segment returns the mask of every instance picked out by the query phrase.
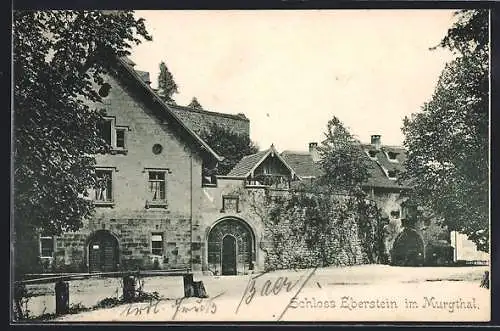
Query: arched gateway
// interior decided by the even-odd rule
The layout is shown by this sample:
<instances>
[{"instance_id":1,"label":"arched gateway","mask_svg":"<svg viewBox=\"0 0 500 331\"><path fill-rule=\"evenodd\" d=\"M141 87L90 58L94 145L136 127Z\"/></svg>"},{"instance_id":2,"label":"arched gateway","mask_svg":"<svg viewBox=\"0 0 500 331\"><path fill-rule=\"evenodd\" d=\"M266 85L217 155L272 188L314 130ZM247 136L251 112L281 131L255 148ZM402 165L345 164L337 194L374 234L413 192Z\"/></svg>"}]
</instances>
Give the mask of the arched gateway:
<instances>
[{"instance_id":1,"label":"arched gateway","mask_svg":"<svg viewBox=\"0 0 500 331\"><path fill-rule=\"evenodd\" d=\"M98 230L90 237L88 245L88 250L89 272L107 272L116 270L119 262L118 255L118 240L107 230Z\"/></svg>"},{"instance_id":2,"label":"arched gateway","mask_svg":"<svg viewBox=\"0 0 500 331\"><path fill-rule=\"evenodd\" d=\"M422 236L418 234L416 230L409 228L405 228L396 238L393 245L392 252L392 264L400 266L420 266L424 264L425 252L424 254L425 245Z\"/></svg>"},{"instance_id":3,"label":"arched gateway","mask_svg":"<svg viewBox=\"0 0 500 331\"><path fill-rule=\"evenodd\" d=\"M246 222L236 218L227 218L220 221L210 229L208 237L208 268L216 274L221 275L232 275L243 274L254 268L253 263L255 259L255 237L253 232Z\"/></svg>"}]
</instances>

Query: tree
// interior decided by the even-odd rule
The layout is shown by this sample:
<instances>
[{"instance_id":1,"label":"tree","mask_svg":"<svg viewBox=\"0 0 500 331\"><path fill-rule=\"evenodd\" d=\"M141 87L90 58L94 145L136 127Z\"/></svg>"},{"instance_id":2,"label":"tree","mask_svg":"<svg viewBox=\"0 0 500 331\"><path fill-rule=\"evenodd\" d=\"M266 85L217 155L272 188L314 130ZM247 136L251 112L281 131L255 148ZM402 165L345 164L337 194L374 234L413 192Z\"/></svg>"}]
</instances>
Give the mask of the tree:
<instances>
[{"instance_id":1,"label":"tree","mask_svg":"<svg viewBox=\"0 0 500 331\"><path fill-rule=\"evenodd\" d=\"M195 109L202 110L203 110L203 108L199 102L198 101L196 97L193 97L191 101L188 105L188 107Z\"/></svg>"},{"instance_id":2,"label":"tree","mask_svg":"<svg viewBox=\"0 0 500 331\"><path fill-rule=\"evenodd\" d=\"M94 84L103 85L103 73L109 69L108 65L115 57L128 55L132 43L139 44L141 39L152 40L145 28L143 19L135 19L132 11L103 12L99 11L15 11L13 16L14 114L14 220L16 259L16 268L22 269L21 265L32 266L33 262L19 251L24 248L28 251L28 243L32 241L34 234L40 231L47 235L58 235L65 231L78 230L82 225L82 220L93 212L92 203L86 198L87 190L95 184L93 169L95 161L93 155L100 149L108 147L99 136L97 127L103 119L99 111L90 107L89 103L101 101ZM38 247L32 253L38 255Z\"/></svg>"},{"instance_id":3,"label":"tree","mask_svg":"<svg viewBox=\"0 0 500 331\"><path fill-rule=\"evenodd\" d=\"M243 156L253 154L258 152L258 147L250 140L249 136L236 133L230 129L213 123L207 131L202 132L201 137L209 146L213 148L216 153L224 157L224 160L218 165L218 174L226 175L240 160Z\"/></svg>"},{"instance_id":4,"label":"tree","mask_svg":"<svg viewBox=\"0 0 500 331\"><path fill-rule=\"evenodd\" d=\"M421 111L404 120L402 129L405 136L404 144L408 151L408 158L405 165L406 170L402 177L412 181L413 188L409 195L410 199L409 204L429 210L447 226L450 231L455 230L468 235L480 250L488 251L489 223L489 152L489 115L488 22L488 10L461 10L455 13L457 20L438 46L452 51L455 55L454 59L447 64L441 74L431 99L423 105Z\"/></svg>"},{"instance_id":5,"label":"tree","mask_svg":"<svg viewBox=\"0 0 500 331\"><path fill-rule=\"evenodd\" d=\"M344 192L350 194L362 194L362 185L368 178L368 173L369 161L362 149L361 143L355 138L338 118L334 116L327 124L327 130L325 133L325 139L318 148L321 158L321 165L323 169L323 175L318 179L318 184L324 186L331 192Z\"/></svg>"},{"instance_id":6,"label":"tree","mask_svg":"<svg viewBox=\"0 0 500 331\"><path fill-rule=\"evenodd\" d=\"M160 97L164 102L169 103L175 104L175 100L171 97L178 92L178 87L174 80L173 76L166 66L165 62L162 61L160 64L160 72L158 76L158 93Z\"/></svg>"}]
</instances>

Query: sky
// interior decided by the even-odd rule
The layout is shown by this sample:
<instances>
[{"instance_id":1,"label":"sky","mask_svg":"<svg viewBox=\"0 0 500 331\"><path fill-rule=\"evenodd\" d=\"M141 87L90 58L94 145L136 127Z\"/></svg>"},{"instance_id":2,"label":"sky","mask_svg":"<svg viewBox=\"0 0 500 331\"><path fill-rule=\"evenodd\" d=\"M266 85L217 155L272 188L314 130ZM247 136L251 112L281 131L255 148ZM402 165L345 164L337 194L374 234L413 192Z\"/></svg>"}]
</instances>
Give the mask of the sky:
<instances>
[{"instance_id":1,"label":"sky","mask_svg":"<svg viewBox=\"0 0 500 331\"><path fill-rule=\"evenodd\" d=\"M144 18L147 30L154 39L134 47L130 57L136 64L136 69L151 72L152 87L156 88L160 62L164 60L180 91L173 97L178 104L187 105L194 96L206 110L233 114L244 113L250 120L250 137L263 150L274 144L278 150L307 150L308 142L322 142L328 120L336 115L361 142L369 142L371 134L380 134L384 145L402 145L404 137L401 131L403 118L419 111L424 102L430 99L440 74L452 54L442 49L428 50L439 43L453 23L453 10L307 10L269 11L259 10L240 11L226 10L222 11L155 10L135 12L136 16Z\"/></svg>"}]
</instances>

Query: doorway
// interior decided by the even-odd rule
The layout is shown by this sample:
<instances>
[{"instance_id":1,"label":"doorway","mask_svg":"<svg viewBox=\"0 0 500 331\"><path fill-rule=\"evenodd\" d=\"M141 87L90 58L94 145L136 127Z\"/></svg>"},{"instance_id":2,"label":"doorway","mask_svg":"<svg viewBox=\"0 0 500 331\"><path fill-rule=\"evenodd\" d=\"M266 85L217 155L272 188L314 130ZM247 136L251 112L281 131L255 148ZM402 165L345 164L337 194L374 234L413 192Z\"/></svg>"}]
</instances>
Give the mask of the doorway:
<instances>
[{"instance_id":1,"label":"doorway","mask_svg":"<svg viewBox=\"0 0 500 331\"><path fill-rule=\"evenodd\" d=\"M236 266L237 246L235 237L230 235L226 235L223 239L222 244L222 275L236 275Z\"/></svg>"},{"instance_id":2,"label":"doorway","mask_svg":"<svg viewBox=\"0 0 500 331\"><path fill-rule=\"evenodd\" d=\"M88 249L89 255L89 272L107 272L116 271L118 263L118 241L109 231L101 230L94 234L89 242Z\"/></svg>"}]
</instances>

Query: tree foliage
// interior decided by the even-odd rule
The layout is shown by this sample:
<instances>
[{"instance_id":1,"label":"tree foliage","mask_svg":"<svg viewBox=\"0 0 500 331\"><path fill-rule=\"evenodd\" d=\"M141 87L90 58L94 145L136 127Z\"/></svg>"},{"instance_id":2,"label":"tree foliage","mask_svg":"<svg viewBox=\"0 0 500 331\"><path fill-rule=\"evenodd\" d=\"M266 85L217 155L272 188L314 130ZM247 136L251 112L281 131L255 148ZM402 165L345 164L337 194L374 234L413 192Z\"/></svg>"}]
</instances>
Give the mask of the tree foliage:
<instances>
[{"instance_id":1,"label":"tree foliage","mask_svg":"<svg viewBox=\"0 0 500 331\"><path fill-rule=\"evenodd\" d=\"M26 234L35 229L42 229L47 235L57 235L63 231L80 229L83 217L93 212L92 204L85 198L88 188L94 185L93 167L95 162L92 155L107 145L98 135L97 128L102 118L99 112L89 107L88 103L101 101L94 84L103 84L103 73L114 56L126 56L132 44L139 44L141 39L152 40L146 30L142 19L136 19L131 11L104 12L100 11L15 11L13 15L14 120L14 209L16 235Z\"/></svg>"},{"instance_id":2,"label":"tree foliage","mask_svg":"<svg viewBox=\"0 0 500 331\"><path fill-rule=\"evenodd\" d=\"M216 153L224 157L224 160L218 165L218 174L224 175L228 173L244 156L256 153L258 152L258 146L253 143L249 136L237 133L231 130L230 128L221 126L215 123L212 123L209 130L202 132L201 137Z\"/></svg>"},{"instance_id":3,"label":"tree foliage","mask_svg":"<svg viewBox=\"0 0 500 331\"><path fill-rule=\"evenodd\" d=\"M338 118L334 116L327 124L327 129L325 133L325 139L318 148L321 158L320 162L323 169L323 175L319 178L318 183L327 188L332 192L346 192L356 194L362 194L362 184L368 179L369 173L368 174L369 161L362 149L361 143L355 138Z\"/></svg>"},{"instance_id":4,"label":"tree foliage","mask_svg":"<svg viewBox=\"0 0 500 331\"><path fill-rule=\"evenodd\" d=\"M162 61L160 64L160 72L158 76L158 94L164 102L169 103L175 104L173 97L174 94L178 93L178 87L175 81L173 76L166 66L165 62Z\"/></svg>"},{"instance_id":5,"label":"tree foliage","mask_svg":"<svg viewBox=\"0 0 500 331\"><path fill-rule=\"evenodd\" d=\"M408 156L403 177L412 180L413 189L410 193L410 204L423 206L441 218L449 230L455 230L467 234L481 250L488 251L489 223L489 163L488 159L489 151L489 122L488 15L488 10L461 10L456 13L456 22L437 47L447 48L455 54L454 59L447 64L441 74L431 99L423 105L421 112L415 113L409 118L405 118L402 129L405 135L404 144L408 151Z\"/></svg>"},{"instance_id":6,"label":"tree foliage","mask_svg":"<svg viewBox=\"0 0 500 331\"><path fill-rule=\"evenodd\" d=\"M193 97L191 101L188 105L188 107L195 109L202 110L203 110L203 108L202 106L199 102L196 97Z\"/></svg>"}]
</instances>

